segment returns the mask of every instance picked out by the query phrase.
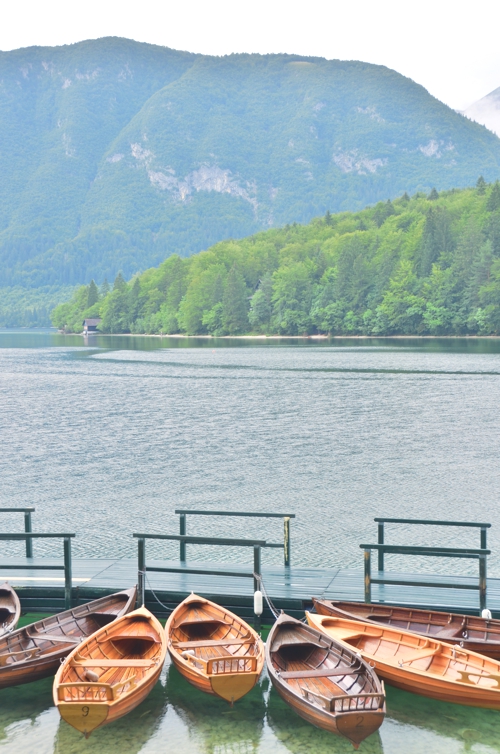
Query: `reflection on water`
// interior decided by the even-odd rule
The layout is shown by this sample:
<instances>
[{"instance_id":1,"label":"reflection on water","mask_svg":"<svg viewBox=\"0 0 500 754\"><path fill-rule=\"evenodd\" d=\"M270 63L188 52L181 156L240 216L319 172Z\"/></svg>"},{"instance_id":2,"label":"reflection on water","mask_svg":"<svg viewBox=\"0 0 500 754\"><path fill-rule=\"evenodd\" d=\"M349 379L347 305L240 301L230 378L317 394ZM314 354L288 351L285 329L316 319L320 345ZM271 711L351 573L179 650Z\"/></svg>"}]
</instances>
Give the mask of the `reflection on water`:
<instances>
[{"instance_id":1,"label":"reflection on water","mask_svg":"<svg viewBox=\"0 0 500 754\"><path fill-rule=\"evenodd\" d=\"M115 723L96 730L88 740L60 719L57 711L52 705L52 678L11 689L0 690L0 754L202 754L350 754L354 750L346 740L313 727L296 715L273 690L265 673L257 686L231 709L224 701L201 693L189 685L168 662L161 678L147 699L130 714ZM360 745L361 754L487 754L500 753L500 713L437 702L388 687L388 715L380 730Z\"/></svg>"}]
</instances>

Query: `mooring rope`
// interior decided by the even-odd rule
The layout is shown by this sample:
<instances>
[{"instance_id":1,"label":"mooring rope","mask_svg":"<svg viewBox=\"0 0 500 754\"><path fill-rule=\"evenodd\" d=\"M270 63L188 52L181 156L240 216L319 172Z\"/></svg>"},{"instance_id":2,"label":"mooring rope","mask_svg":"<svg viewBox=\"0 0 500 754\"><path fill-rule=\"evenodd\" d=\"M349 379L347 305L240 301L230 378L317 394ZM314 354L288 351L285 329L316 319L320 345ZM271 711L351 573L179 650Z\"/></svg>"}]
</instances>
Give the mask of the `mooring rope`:
<instances>
[{"instance_id":1,"label":"mooring rope","mask_svg":"<svg viewBox=\"0 0 500 754\"><path fill-rule=\"evenodd\" d=\"M152 588L148 577L146 571L142 571L139 573L141 573L148 585L150 591L155 599L158 603L162 607L169 612L173 612L174 608L170 608L161 602Z\"/></svg>"},{"instance_id":2,"label":"mooring rope","mask_svg":"<svg viewBox=\"0 0 500 754\"><path fill-rule=\"evenodd\" d=\"M254 577L257 581L260 586L269 608L273 615L276 620L279 616L279 612L272 602L266 590L262 576L254 572Z\"/></svg>"}]
</instances>

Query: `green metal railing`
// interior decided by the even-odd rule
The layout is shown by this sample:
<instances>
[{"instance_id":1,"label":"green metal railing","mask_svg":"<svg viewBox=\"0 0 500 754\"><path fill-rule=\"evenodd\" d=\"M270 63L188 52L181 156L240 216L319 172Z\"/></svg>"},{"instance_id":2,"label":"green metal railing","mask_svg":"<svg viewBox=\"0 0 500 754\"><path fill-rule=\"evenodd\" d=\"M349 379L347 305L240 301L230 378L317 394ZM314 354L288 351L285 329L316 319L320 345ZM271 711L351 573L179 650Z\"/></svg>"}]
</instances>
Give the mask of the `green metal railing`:
<instances>
[{"instance_id":1,"label":"green metal railing","mask_svg":"<svg viewBox=\"0 0 500 754\"><path fill-rule=\"evenodd\" d=\"M213 538L182 535L170 535L136 533L132 536L138 539L138 591L140 598L144 602L146 571L168 573L196 574L220 576L254 578L254 591L260 588L261 568L261 548L269 546L265 540L234 539L228 538ZM186 544L210 545L238 547L252 547L254 551L253 568L252 572L220 570L180 567L146 567L146 539L179 541Z\"/></svg>"},{"instance_id":2,"label":"green metal railing","mask_svg":"<svg viewBox=\"0 0 500 754\"><path fill-rule=\"evenodd\" d=\"M490 523L486 523L455 521L431 520L393 518L385 518L377 517L373 520L378 523L378 544L383 546L385 542L384 537L384 524L389 523L432 526L454 527L480 528L480 550L487 550L487 529L492 527ZM387 550L381 546L378 550L378 571L384 571L384 554Z\"/></svg>"},{"instance_id":3,"label":"green metal railing","mask_svg":"<svg viewBox=\"0 0 500 754\"><path fill-rule=\"evenodd\" d=\"M24 513L25 533L32 533L32 525L31 514L35 511L35 507L8 507L6 508L0 508L0 513L9 513L20 512ZM32 539L26 538L26 558L32 558L33 554Z\"/></svg>"},{"instance_id":4,"label":"green metal railing","mask_svg":"<svg viewBox=\"0 0 500 754\"><path fill-rule=\"evenodd\" d=\"M215 511L207 510L176 509L174 512L180 516L179 523L179 534L184 537L187 533L187 526L186 515L192 515L213 516L236 517L280 518L282 518L284 523L284 540L283 544L275 543L267 543L266 547L284 548L284 565L288 567L290 564L291 553L290 548L290 520L296 517L295 514L275 513L250 512ZM180 561L186 562L186 541L180 540Z\"/></svg>"},{"instance_id":5,"label":"green metal railing","mask_svg":"<svg viewBox=\"0 0 500 754\"><path fill-rule=\"evenodd\" d=\"M51 571L58 570L64 570L65 588L65 606L67 610L71 607L72 599L72 568L71 545L71 538L75 537L75 533L0 533L0 541L14 541L45 538L64 538L64 564L60 566L54 565L34 565L30 564L14 565L8 564L6 565L0 564L0 569L19 570L25 569L36 570L47 570Z\"/></svg>"}]
</instances>

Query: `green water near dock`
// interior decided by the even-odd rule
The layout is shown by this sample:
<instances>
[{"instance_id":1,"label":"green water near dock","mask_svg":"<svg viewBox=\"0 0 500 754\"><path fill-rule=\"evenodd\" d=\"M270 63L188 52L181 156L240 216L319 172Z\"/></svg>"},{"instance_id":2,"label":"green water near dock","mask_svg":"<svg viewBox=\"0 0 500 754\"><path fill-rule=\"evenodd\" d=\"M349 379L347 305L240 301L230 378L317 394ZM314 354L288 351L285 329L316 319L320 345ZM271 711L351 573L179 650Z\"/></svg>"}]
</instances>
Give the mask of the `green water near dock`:
<instances>
[{"instance_id":1,"label":"green water near dock","mask_svg":"<svg viewBox=\"0 0 500 754\"><path fill-rule=\"evenodd\" d=\"M352 754L353 748L346 740L313 727L296 715L281 699L273 688L265 670L258 685L231 709L224 701L195 690L167 659L161 678L145 701L129 715L94 732L88 740L62 720L52 702L52 678L23 686L0 690L0 754L164 754L325 754ZM360 745L359 751L363 754L457 754L463 752L486 754L500 752L500 712L447 704L387 687L387 716L380 730ZM42 616L26 615L19 622L24 625Z\"/></svg>"},{"instance_id":2,"label":"green water near dock","mask_svg":"<svg viewBox=\"0 0 500 754\"><path fill-rule=\"evenodd\" d=\"M354 750L346 740L312 727L290 710L271 687L268 677L264 674L259 685L231 709L221 700L204 694L191 687L168 663L160 680L144 703L126 717L93 733L88 740L60 719L58 712L52 705L52 678L0 692L0 754L13 754L181 754L348 754ZM363 754L458 754L463 751L483 754L500 752L500 713L435 702L387 687L387 717L381 729L362 744L359 750Z\"/></svg>"}]
</instances>

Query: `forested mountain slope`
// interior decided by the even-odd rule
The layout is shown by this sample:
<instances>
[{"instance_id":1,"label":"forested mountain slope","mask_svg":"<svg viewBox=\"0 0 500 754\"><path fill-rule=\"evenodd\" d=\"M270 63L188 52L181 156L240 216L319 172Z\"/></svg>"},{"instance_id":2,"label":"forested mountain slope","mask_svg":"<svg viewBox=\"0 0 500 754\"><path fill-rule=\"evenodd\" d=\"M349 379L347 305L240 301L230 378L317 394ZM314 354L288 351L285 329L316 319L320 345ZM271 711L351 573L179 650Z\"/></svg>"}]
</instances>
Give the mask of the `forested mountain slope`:
<instances>
[{"instance_id":1,"label":"forested mountain slope","mask_svg":"<svg viewBox=\"0 0 500 754\"><path fill-rule=\"evenodd\" d=\"M481 177L474 189L415 195L411 200L406 194L392 202L386 201L357 213L327 214L304 226L294 225L263 232L242 240L221 242L204 252L185 259L175 255L127 283L119 274L111 292L108 287L99 292L94 282L77 290L71 302L60 305L53 313L53 324L69 331L81 331L84 316L102 316L102 332L173 333L228 335L250 333L302 334L307 333L358 334L500 334L500 183L487 186Z\"/></svg>"},{"instance_id":2,"label":"forested mountain slope","mask_svg":"<svg viewBox=\"0 0 500 754\"><path fill-rule=\"evenodd\" d=\"M436 186L438 190L473 184L480 173L490 182L500 176L500 138L431 97L421 86L387 68L360 63L285 55L233 55L222 58L190 54L116 38L109 38L56 48L32 48L0 53L0 286L66 285L114 277L120 269L127 277L175 253L185 257L225 238L238 238L262 229L294 222L305 222L326 211L355 210L379 200Z\"/></svg>"}]
</instances>

